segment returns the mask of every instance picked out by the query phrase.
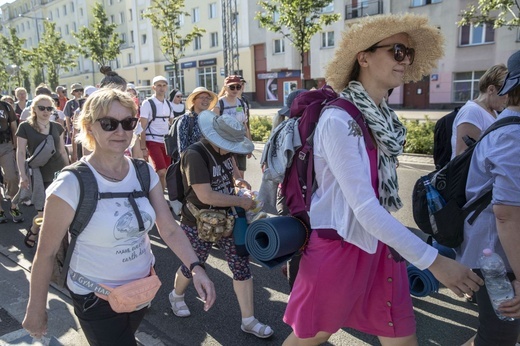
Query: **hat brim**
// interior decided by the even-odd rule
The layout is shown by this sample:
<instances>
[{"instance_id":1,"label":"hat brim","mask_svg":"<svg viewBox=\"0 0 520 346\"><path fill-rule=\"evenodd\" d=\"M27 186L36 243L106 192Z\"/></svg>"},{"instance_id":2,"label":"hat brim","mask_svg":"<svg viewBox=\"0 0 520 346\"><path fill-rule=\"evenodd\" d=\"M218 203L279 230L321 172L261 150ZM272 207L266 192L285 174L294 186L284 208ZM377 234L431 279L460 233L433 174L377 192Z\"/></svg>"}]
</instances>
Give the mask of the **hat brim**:
<instances>
[{"instance_id":1,"label":"hat brim","mask_svg":"<svg viewBox=\"0 0 520 346\"><path fill-rule=\"evenodd\" d=\"M289 108L286 106L285 106L279 110L278 113L279 115L287 117L290 115L290 108Z\"/></svg>"},{"instance_id":2,"label":"hat brim","mask_svg":"<svg viewBox=\"0 0 520 346\"><path fill-rule=\"evenodd\" d=\"M210 95L212 98L211 102L208 108L208 110L212 110L216 105L218 101L218 96L214 93L212 91L206 90L201 90L203 91L192 92L188 97L186 100L186 109L190 111L193 106L193 102L196 96L197 96L202 93L206 93Z\"/></svg>"},{"instance_id":3,"label":"hat brim","mask_svg":"<svg viewBox=\"0 0 520 346\"><path fill-rule=\"evenodd\" d=\"M403 79L403 83L418 81L430 73L437 66L437 62L444 54L444 39L439 29L429 24L427 16L411 14L396 15L390 14L364 17L345 31L333 58L327 67L325 75L327 83L337 91L343 90L349 83L358 53L366 50L377 43L391 36L401 33L407 33L410 39L409 46L415 49L415 58L413 64L408 66Z\"/></svg>"},{"instance_id":4,"label":"hat brim","mask_svg":"<svg viewBox=\"0 0 520 346\"><path fill-rule=\"evenodd\" d=\"M501 96L508 94L511 90L520 85L520 72L517 72L516 75L511 75L511 72L509 72L502 87L501 88L498 92L498 95Z\"/></svg>"},{"instance_id":5,"label":"hat brim","mask_svg":"<svg viewBox=\"0 0 520 346\"><path fill-rule=\"evenodd\" d=\"M202 112L198 116L198 120L199 128L204 137L212 144L228 152L239 154L247 154L251 153L254 149L254 145L251 140L244 136L244 140L240 142L233 142L225 139L221 137L213 127L213 120L217 115L211 111L207 110Z\"/></svg>"}]
</instances>

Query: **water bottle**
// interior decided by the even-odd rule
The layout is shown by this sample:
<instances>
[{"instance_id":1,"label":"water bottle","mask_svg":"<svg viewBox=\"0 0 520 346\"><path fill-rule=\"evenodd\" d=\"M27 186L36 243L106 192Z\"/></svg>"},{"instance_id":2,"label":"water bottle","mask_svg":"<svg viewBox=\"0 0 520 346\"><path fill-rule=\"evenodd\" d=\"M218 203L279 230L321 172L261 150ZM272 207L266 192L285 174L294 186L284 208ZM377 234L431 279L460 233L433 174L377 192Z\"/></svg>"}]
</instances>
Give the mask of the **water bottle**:
<instances>
[{"instance_id":1,"label":"water bottle","mask_svg":"<svg viewBox=\"0 0 520 346\"><path fill-rule=\"evenodd\" d=\"M506 269L503 261L499 255L495 253L490 249L484 249L483 254L479 262L481 271L484 277L486 286L490 300L497 316L502 320L507 321L513 321L513 318L503 316L497 309L502 302L512 299L514 296L514 291L511 283L506 274Z\"/></svg>"},{"instance_id":2,"label":"water bottle","mask_svg":"<svg viewBox=\"0 0 520 346\"><path fill-rule=\"evenodd\" d=\"M444 199L437 190L431 184L430 180L426 177L422 177L423 183L426 190L426 194L428 205L428 209L430 222L433 234L438 233L438 230L434 215L434 213L441 209L446 203Z\"/></svg>"},{"instance_id":3,"label":"water bottle","mask_svg":"<svg viewBox=\"0 0 520 346\"><path fill-rule=\"evenodd\" d=\"M246 239L246 233L248 226L246 218L246 214L244 209L239 207L235 207L236 212L233 233L234 241L237 253L240 256L248 256L249 254L245 245Z\"/></svg>"}]
</instances>

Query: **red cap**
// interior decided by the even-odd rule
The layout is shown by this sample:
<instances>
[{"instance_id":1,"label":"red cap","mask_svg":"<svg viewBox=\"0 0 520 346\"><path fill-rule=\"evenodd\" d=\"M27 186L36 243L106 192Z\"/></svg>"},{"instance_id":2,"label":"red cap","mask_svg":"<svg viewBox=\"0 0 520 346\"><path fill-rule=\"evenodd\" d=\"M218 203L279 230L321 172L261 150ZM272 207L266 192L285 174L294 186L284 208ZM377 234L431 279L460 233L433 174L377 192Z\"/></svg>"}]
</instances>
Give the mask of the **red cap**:
<instances>
[{"instance_id":1,"label":"red cap","mask_svg":"<svg viewBox=\"0 0 520 346\"><path fill-rule=\"evenodd\" d=\"M242 84L241 77L241 76L236 75L232 75L225 78L225 85L228 86L226 85L238 84Z\"/></svg>"}]
</instances>

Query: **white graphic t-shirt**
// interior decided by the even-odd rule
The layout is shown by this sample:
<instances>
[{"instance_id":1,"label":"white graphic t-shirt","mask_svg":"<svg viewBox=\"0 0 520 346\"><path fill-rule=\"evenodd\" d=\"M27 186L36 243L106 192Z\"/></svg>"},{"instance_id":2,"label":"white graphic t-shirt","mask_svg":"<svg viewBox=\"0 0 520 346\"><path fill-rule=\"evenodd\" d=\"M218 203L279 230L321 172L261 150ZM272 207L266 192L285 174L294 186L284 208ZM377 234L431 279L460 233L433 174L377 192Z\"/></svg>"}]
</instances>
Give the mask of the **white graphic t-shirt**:
<instances>
[{"instance_id":1,"label":"white graphic t-shirt","mask_svg":"<svg viewBox=\"0 0 520 346\"><path fill-rule=\"evenodd\" d=\"M156 215L147 197L135 199L144 223L145 230L140 232L135 214L127 198L99 199L97 205L96 210L90 222L78 237L70 263L70 269L80 274L93 282L111 287L116 287L148 275L154 259L151 249L148 233L154 226ZM47 197L53 194L59 197L69 204L75 211L78 207L80 188L76 176L70 172L63 172L58 177L49 187L46 192ZM140 191L141 187L133 164L129 161L129 174L120 182L110 182L97 173L87 161L87 163L95 175L100 192L123 192ZM82 295L92 292L71 279L70 270L66 285L75 293ZM159 183L158 176L150 165L150 191Z\"/></svg>"}]
</instances>

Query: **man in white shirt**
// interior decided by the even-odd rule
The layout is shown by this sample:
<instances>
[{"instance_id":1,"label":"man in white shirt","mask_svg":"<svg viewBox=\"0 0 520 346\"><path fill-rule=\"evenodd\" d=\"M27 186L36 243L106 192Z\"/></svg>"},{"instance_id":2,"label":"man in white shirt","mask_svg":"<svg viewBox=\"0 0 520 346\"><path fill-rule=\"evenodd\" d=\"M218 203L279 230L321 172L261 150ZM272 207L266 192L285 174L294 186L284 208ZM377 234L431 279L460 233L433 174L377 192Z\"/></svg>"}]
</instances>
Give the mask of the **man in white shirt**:
<instances>
[{"instance_id":1,"label":"man in white shirt","mask_svg":"<svg viewBox=\"0 0 520 346\"><path fill-rule=\"evenodd\" d=\"M166 98L166 94L168 87L168 82L166 78L162 76L157 76L153 78L152 88L155 92L153 96L143 102L140 111L140 120L142 127L145 131L141 134L140 142L143 153L143 157L146 159L150 158L152 164L160 179L163 189L166 187L166 170L171 163L171 159L166 153L164 142L164 137L168 132L170 124L174 116L171 105Z\"/></svg>"}]
</instances>

